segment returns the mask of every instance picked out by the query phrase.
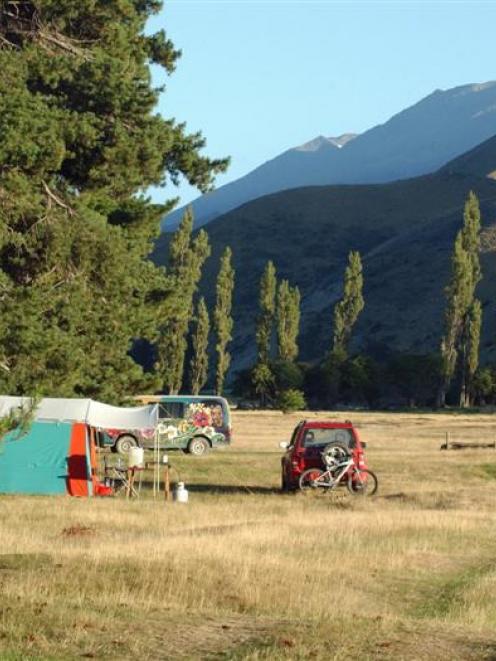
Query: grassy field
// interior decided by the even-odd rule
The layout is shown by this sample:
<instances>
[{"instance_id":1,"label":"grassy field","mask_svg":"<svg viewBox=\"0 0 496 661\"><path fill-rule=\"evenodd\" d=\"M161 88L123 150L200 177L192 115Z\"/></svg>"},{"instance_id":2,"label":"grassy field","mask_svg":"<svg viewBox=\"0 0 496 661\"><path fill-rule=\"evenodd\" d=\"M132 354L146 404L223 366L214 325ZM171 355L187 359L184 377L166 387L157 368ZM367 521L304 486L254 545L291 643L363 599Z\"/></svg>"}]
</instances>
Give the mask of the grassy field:
<instances>
[{"instance_id":1,"label":"grassy field","mask_svg":"<svg viewBox=\"0 0 496 661\"><path fill-rule=\"evenodd\" d=\"M189 505L156 503L145 489L140 500L0 497L0 660L11 661L25 659L319 659L496 659L496 450L438 451L448 430L453 440L496 440L496 418L490 415L378 414L361 412L351 414L368 446L368 463L380 478L378 497L356 500L342 492L322 497L279 493L279 441L287 439L300 416L276 413L234 413L234 446L199 459L177 454L170 458L190 490Z\"/></svg>"}]
</instances>

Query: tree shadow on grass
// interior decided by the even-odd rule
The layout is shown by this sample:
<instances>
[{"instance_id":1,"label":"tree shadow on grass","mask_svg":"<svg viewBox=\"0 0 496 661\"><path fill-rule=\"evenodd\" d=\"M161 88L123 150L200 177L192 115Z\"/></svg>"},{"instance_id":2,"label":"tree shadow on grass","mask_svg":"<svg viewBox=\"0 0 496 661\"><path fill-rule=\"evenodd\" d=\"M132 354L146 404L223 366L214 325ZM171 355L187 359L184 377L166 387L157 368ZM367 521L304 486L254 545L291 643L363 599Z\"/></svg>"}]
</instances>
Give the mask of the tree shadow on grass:
<instances>
[{"instance_id":1,"label":"tree shadow on grass","mask_svg":"<svg viewBox=\"0 0 496 661\"><path fill-rule=\"evenodd\" d=\"M220 484L198 483L187 483L186 487L190 493L218 494L235 495L239 494L258 495L281 494L280 488L257 485L242 485ZM141 488L145 490L153 490L153 482L150 480L142 480L141 484ZM174 481L171 481L171 489L174 485ZM163 491L163 482L160 487Z\"/></svg>"},{"instance_id":2,"label":"tree shadow on grass","mask_svg":"<svg viewBox=\"0 0 496 661\"><path fill-rule=\"evenodd\" d=\"M257 485L237 485L215 484L196 483L187 486L187 488L193 493L198 492L196 493L243 494L260 494L264 495L269 494L281 494L281 490L276 487L272 487Z\"/></svg>"}]
</instances>

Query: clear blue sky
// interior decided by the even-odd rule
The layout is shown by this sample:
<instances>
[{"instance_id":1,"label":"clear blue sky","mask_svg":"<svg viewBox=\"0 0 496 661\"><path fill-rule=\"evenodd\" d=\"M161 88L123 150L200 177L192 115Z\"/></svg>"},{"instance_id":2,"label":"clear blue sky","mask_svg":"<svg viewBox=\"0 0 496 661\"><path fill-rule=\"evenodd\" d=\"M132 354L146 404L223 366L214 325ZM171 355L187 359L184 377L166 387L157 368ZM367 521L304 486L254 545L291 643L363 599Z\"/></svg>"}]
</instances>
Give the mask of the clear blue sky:
<instances>
[{"instance_id":1,"label":"clear blue sky","mask_svg":"<svg viewBox=\"0 0 496 661\"><path fill-rule=\"evenodd\" d=\"M231 155L229 171L217 179L217 185L233 180L287 149L307 141L320 134L332 136L347 132L363 132L434 91L473 82L483 82L496 79L496 55L495 51L496 1L405 1L379 2L374 0L334 2L321 0L166 0L162 12L150 21L149 31L164 28L168 36L183 53L175 73L165 81L167 86L159 107L161 114L186 122L189 132L201 130L207 140L206 154L215 157ZM181 185L179 192L183 204L199 195L196 190ZM152 193L157 202L172 197L178 192L170 188ZM156 83L164 83L164 77L155 71Z\"/></svg>"}]
</instances>

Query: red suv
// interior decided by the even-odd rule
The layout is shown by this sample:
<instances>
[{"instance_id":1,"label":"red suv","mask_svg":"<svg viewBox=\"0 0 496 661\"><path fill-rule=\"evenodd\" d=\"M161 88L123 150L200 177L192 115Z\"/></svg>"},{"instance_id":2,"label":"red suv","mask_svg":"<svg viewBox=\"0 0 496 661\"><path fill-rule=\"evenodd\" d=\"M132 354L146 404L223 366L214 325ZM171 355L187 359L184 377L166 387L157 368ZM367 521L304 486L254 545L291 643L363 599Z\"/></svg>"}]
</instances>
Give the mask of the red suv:
<instances>
[{"instance_id":1,"label":"red suv","mask_svg":"<svg viewBox=\"0 0 496 661\"><path fill-rule=\"evenodd\" d=\"M285 443L279 445L287 450L281 460L282 478L282 490L286 491L298 488L299 477L307 468L323 468L321 453L325 447L334 444L338 446L346 446L350 451L356 466L363 469L367 468L363 451L367 444L361 442L357 431L350 421L341 422L331 421L311 421L303 420L296 426L289 444Z\"/></svg>"}]
</instances>

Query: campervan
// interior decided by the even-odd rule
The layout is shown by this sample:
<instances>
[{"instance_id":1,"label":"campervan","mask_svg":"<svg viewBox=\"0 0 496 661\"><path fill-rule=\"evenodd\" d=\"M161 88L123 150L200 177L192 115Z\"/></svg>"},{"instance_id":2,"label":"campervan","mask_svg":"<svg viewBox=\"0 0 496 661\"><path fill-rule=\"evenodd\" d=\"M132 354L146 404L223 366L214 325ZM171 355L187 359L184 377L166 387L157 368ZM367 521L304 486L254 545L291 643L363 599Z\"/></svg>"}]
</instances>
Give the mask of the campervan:
<instances>
[{"instance_id":1,"label":"campervan","mask_svg":"<svg viewBox=\"0 0 496 661\"><path fill-rule=\"evenodd\" d=\"M169 395L143 395L133 399L143 404L158 404L158 424L156 430L159 448L169 450L182 450L196 456L203 455L213 448L229 445L232 439L231 419L229 405L226 399L218 396ZM113 450L122 454L128 453L131 447L154 448L155 434L148 430L120 430L106 429L103 438L103 445L110 445Z\"/></svg>"}]
</instances>

